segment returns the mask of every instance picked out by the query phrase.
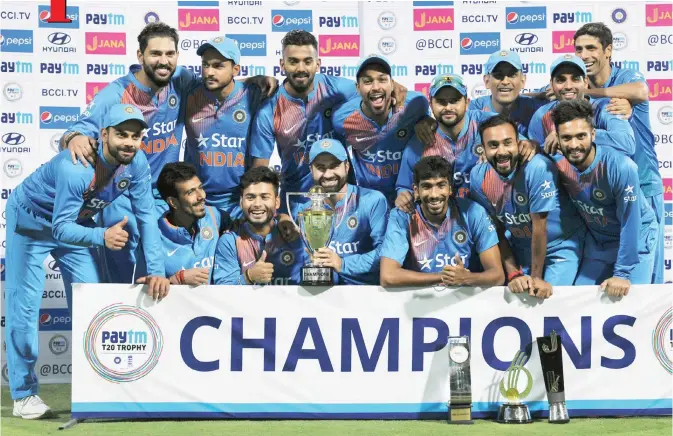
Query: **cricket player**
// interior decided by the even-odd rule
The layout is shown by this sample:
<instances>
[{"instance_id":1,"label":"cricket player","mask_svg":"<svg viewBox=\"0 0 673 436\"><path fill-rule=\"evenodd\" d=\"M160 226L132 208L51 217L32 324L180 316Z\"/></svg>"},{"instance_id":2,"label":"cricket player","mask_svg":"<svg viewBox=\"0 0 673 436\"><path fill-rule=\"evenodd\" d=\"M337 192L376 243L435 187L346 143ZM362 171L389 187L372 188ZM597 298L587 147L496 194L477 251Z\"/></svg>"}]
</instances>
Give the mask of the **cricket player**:
<instances>
[{"instance_id":1,"label":"cricket player","mask_svg":"<svg viewBox=\"0 0 673 436\"><path fill-rule=\"evenodd\" d=\"M221 235L216 248L213 280L215 285L249 285L253 284L296 285L300 283L300 269L308 260L301 238L287 243L279 231L275 214L280 205L279 191L280 179L279 175L267 167L255 167L245 172L241 179L241 195L240 204L243 220L237 227Z\"/></svg>"},{"instance_id":2,"label":"cricket player","mask_svg":"<svg viewBox=\"0 0 673 436\"><path fill-rule=\"evenodd\" d=\"M522 63L518 53L506 50L502 50L494 53L489 57L485 65L484 86L491 91L491 96L485 96L472 100L469 106L469 110L479 110L498 113L507 116L517 124L519 134L526 136L530 119L537 109L544 105L546 101L521 94L521 90L525 87L526 77L522 70Z\"/></svg>"},{"instance_id":3,"label":"cricket player","mask_svg":"<svg viewBox=\"0 0 673 436\"><path fill-rule=\"evenodd\" d=\"M598 146L610 146L622 152L627 156L631 157L635 151L635 140L633 130L629 122L608 112L606 108L610 103L610 99L602 98L595 99L585 95L588 86L587 71L583 61L574 54L566 54L555 59L550 68L551 73L550 88L557 99L546 104L536 111L529 124L528 133L529 138L539 143L546 153L552 155L558 151L558 141L552 119L552 111L560 101L579 99L587 99L593 106L595 118L593 122L596 129L596 142Z\"/></svg>"},{"instance_id":4,"label":"cricket player","mask_svg":"<svg viewBox=\"0 0 673 436\"><path fill-rule=\"evenodd\" d=\"M583 100L559 102L552 115L563 156L554 155L561 180L574 204L584 219L589 230L586 238L583 257L575 285L599 284L609 295L618 296L627 295L631 284L649 284L652 280L652 272L658 241L657 234L658 226L654 212L639 187L636 163L610 147L598 147L594 144L595 130L592 124L594 115L591 104Z\"/></svg>"},{"instance_id":5,"label":"cricket player","mask_svg":"<svg viewBox=\"0 0 673 436\"><path fill-rule=\"evenodd\" d=\"M497 218L496 225L501 243L500 249L510 289L515 292L527 292L540 298L549 298L552 293L552 286L572 286L579 268L586 228L565 191L559 188L558 174L554 162L546 156L537 153L530 162L520 163L516 125L501 114L483 122L479 127L479 134L483 140L484 152L487 162L474 167L470 175L470 195L492 215ZM505 240L505 230L512 234L508 244Z\"/></svg>"},{"instance_id":6,"label":"cricket player","mask_svg":"<svg viewBox=\"0 0 673 436\"><path fill-rule=\"evenodd\" d=\"M395 187L403 152L409 140L413 136L416 123L428 116L428 102L424 95L414 91L408 91L401 107L394 107L394 85L391 66L386 58L376 55L372 55L362 59L357 70L357 88L359 95L336 109L333 115L334 128L338 138L351 147L356 180L359 186L382 191L390 205L394 204L396 196Z\"/></svg>"},{"instance_id":7,"label":"cricket player","mask_svg":"<svg viewBox=\"0 0 673 436\"><path fill-rule=\"evenodd\" d=\"M482 206L468 199L459 199L453 197L453 171L451 163L439 156L428 156L421 159L414 167L414 193L420 200L413 214L408 214L396 208L391 211L381 255L381 285L386 286L422 286L440 284L448 286L472 286L485 287L502 285L505 279L498 244L498 238L495 226ZM469 259L476 254L479 258L484 272L472 272Z\"/></svg>"},{"instance_id":8,"label":"cricket player","mask_svg":"<svg viewBox=\"0 0 673 436\"><path fill-rule=\"evenodd\" d=\"M160 237L153 212L150 169L145 154L138 153L144 129L148 127L139 109L133 105L120 104L111 106L105 115L100 134L101 144L92 166L73 165L68 151L61 152L25 179L10 195L6 208L7 234L5 334L9 383L11 396L14 401L13 415L26 419L35 419L48 416L51 411L38 395L38 380L34 371L38 355L38 319L45 278L43 263L49 253L53 256L61 270L67 297L68 308L72 308L72 283L99 283L98 265L94 259L94 248L104 246L111 250L121 250L128 241L128 233L123 229L128 220L126 216L106 228L96 227L91 218L97 214L125 192L129 195L133 212L139 224L139 230L146 242L143 246L149 275L138 279L138 283L148 284L151 297L161 299L167 295L169 282L164 276L164 265Z\"/></svg>"},{"instance_id":9,"label":"cricket player","mask_svg":"<svg viewBox=\"0 0 673 436\"><path fill-rule=\"evenodd\" d=\"M388 215L388 203L381 192L347 183L349 168L348 155L342 143L334 139L324 139L313 144L310 150L309 159L314 185L323 187L324 192L335 194L325 200L326 204L336 215L335 229L329 247L317 249L312 262L333 268L337 274L336 284L357 285L379 285L379 251L384 239Z\"/></svg>"},{"instance_id":10,"label":"cricket player","mask_svg":"<svg viewBox=\"0 0 673 436\"><path fill-rule=\"evenodd\" d=\"M249 156L249 135L252 119L261 103L262 95L258 87L233 79L239 74L241 54L236 41L219 35L198 47L197 53L202 59L202 82L187 95L185 118L186 138L185 161L195 166L206 193L206 203L219 209L234 217L240 217L240 193L239 188L241 176L250 165L252 160Z\"/></svg>"},{"instance_id":11,"label":"cricket player","mask_svg":"<svg viewBox=\"0 0 673 436\"><path fill-rule=\"evenodd\" d=\"M659 243L655 256L652 284L663 284L664 264L664 220L663 183L659 170L654 138L650 123L649 92L646 80L641 72L615 66L611 63L613 38L610 29L602 23L590 23L581 27L574 35L575 51L585 64L589 81L589 88L585 93L592 98L611 98L611 103L606 109L617 115L626 115L625 111L613 110L613 106L618 104L615 99L624 98L629 100L633 109L633 114L629 119L635 135L636 151L633 157L638 170L639 184L647 201L654 211L658 225L657 239Z\"/></svg>"},{"instance_id":12,"label":"cricket player","mask_svg":"<svg viewBox=\"0 0 673 436\"><path fill-rule=\"evenodd\" d=\"M207 204L207 194L194 166L186 163L176 162L165 165L159 176L157 187L162 197L170 209L157 221L161 232L165 258L165 271L172 284L185 284L195 286L211 283L214 256L221 228L229 225L229 215Z\"/></svg>"},{"instance_id":13,"label":"cricket player","mask_svg":"<svg viewBox=\"0 0 673 436\"><path fill-rule=\"evenodd\" d=\"M483 150L478 132L478 127L480 123L497 114L488 112L467 109L470 100L467 96L467 88L460 75L438 75L433 78L429 91L430 95L430 108L439 125L434 134L434 144L426 148L422 141L414 134L404 150L396 185L397 195L395 206L408 213L413 213L415 206L413 194L413 167L424 156L441 156L454 164L453 181L453 191L458 198L466 198L469 194L470 180L469 175L472 168L478 163Z\"/></svg>"}]
</instances>

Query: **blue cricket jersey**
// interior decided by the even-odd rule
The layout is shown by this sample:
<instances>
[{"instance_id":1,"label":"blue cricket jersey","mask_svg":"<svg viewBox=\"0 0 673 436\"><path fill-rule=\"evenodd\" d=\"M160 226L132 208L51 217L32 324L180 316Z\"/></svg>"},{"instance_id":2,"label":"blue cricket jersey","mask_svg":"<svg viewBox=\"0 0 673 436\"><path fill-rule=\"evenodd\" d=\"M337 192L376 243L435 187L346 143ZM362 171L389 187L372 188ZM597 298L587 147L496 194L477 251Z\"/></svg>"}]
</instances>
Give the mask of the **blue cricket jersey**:
<instances>
[{"instance_id":1,"label":"blue cricket jersey","mask_svg":"<svg viewBox=\"0 0 673 436\"><path fill-rule=\"evenodd\" d=\"M636 151L633 157L637 167L640 186L645 196L650 197L663 194L663 183L658 166L658 158L655 149L654 135L651 128L650 119L649 101L645 101L634 106L632 115L629 121L635 133ZM646 83L644 76L640 72L611 65L611 76L602 88L606 88L628 83L633 83L637 82Z\"/></svg>"},{"instance_id":2,"label":"blue cricket jersey","mask_svg":"<svg viewBox=\"0 0 673 436\"><path fill-rule=\"evenodd\" d=\"M192 234L185 228L175 226L168 221L166 212L158 221L158 226L161 232L165 258L165 275L169 278L181 270L186 270L194 268L210 268L209 284L212 280L215 251L222 222L222 217L220 212L206 205L206 215L196 222Z\"/></svg>"},{"instance_id":3,"label":"blue cricket jersey","mask_svg":"<svg viewBox=\"0 0 673 436\"><path fill-rule=\"evenodd\" d=\"M148 126L140 148L147 156L152 175L152 187L155 188L158 177L165 164L179 160L184 124L181 114L181 100L189 89L193 87L198 80L191 71L183 67L177 68L169 84L161 89L155 94L149 87L145 87L134 76L142 67L138 65L132 65L128 74L117 79L98 92L86 109L64 134L76 132L95 138L99 137L104 117L111 106L121 103L136 105L141 111ZM157 191L155 197L160 198Z\"/></svg>"},{"instance_id":4,"label":"blue cricket jersey","mask_svg":"<svg viewBox=\"0 0 673 436\"><path fill-rule=\"evenodd\" d=\"M69 151L64 150L40 167L19 185L13 193L18 203L31 210L41 219L36 222L37 230L52 228L52 234L55 240L67 244L88 247L105 245L104 237L105 227L94 227L92 217L100 212L120 195L127 195L131 198L132 211L138 221L149 275L164 276L164 263L160 235L156 225L152 192L150 168L144 153L140 150L129 165L109 165L103 156L103 148L101 144L95 166L73 165Z\"/></svg>"},{"instance_id":5,"label":"blue cricket jersey","mask_svg":"<svg viewBox=\"0 0 673 436\"><path fill-rule=\"evenodd\" d=\"M410 140L402 155L402 162L397 180L396 187L398 193L402 190L413 191L413 169L415 165L422 157L431 156L440 156L454 163L454 175L453 186L456 197L463 198L468 197L470 184L470 171L478 162L483 149L478 131L479 124L489 118L498 114L494 113L472 110L468 110L465 115L463 127L455 143L439 127L435 134L435 143L431 147L425 148L415 134Z\"/></svg>"},{"instance_id":6,"label":"blue cricket jersey","mask_svg":"<svg viewBox=\"0 0 673 436\"><path fill-rule=\"evenodd\" d=\"M382 126L367 117L361 109L362 98L358 96L336 109L333 115L334 130L343 143L352 148L353 166L358 185L380 191L385 195L389 202L393 205L395 198L395 186L404 149L414 133L416 123L428 115L429 103L424 95L414 91L408 91L402 108L393 108L390 112L386 124Z\"/></svg>"},{"instance_id":7,"label":"blue cricket jersey","mask_svg":"<svg viewBox=\"0 0 673 436\"><path fill-rule=\"evenodd\" d=\"M532 116L539 108L548 102L545 100L539 99L524 95L520 95L517 99L514 108L509 115L509 119L513 121L517 124L519 134L528 137L528 127ZM496 112L492 106L491 95L486 95L470 101L469 110L477 110L489 112Z\"/></svg>"},{"instance_id":8,"label":"blue cricket jersey","mask_svg":"<svg viewBox=\"0 0 673 436\"><path fill-rule=\"evenodd\" d=\"M594 116L593 123L596 130L595 143L600 146L604 145L611 147L621 152L630 157L635 153L636 144L633 130L629 122L609 113L605 108L609 104L610 100L605 98L589 99L594 111ZM535 112L530 122L528 129L528 134L529 138L538 142L542 148L546 138L555 128L552 117L552 110L558 105L559 101L552 101L543 106Z\"/></svg>"},{"instance_id":9,"label":"blue cricket jersey","mask_svg":"<svg viewBox=\"0 0 673 436\"><path fill-rule=\"evenodd\" d=\"M488 162L479 164L473 168L470 177L470 195L492 215L496 217L511 234L510 243L516 259L523 267L531 266L533 226L530 214L547 213L547 252L551 253L557 250L572 247L577 243L570 238L585 226L564 190L559 188L558 172L553 161L544 155L537 154L526 164L517 168L507 177L501 176Z\"/></svg>"},{"instance_id":10,"label":"blue cricket jersey","mask_svg":"<svg viewBox=\"0 0 673 436\"><path fill-rule=\"evenodd\" d=\"M238 228L222 234L217 244L215 255L215 266L213 272L213 282L217 285L246 285L245 272L254 265L264 250L268 253L265 261L274 265L273 281L268 284L275 285L296 285L300 283L300 269L307 263L308 257L304 249L304 245L300 238L288 244L281 236L274 221L272 231L264 238L254 233L247 222L242 222Z\"/></svg>"},{"instance_id":11,"label":"blue cricket jersey","mask_svg":"<svg viewBox=\"0 0 673 436\"><path fill-rule=\"evenodd\" d=\"M638 262L639 257L638 253L639 241L647 234L647 230L656 223L654 212L644 197L638 182L638 171L635 163L616 150L605 147L596 147L595 159L586 171L580 172L561 155L554 156L560 179L575 206L584 220L599 249L594 252L588 253L608 262L615 262L614 276L629 279L631 272Z\"/></svg>"},{"instance_id":12,"label":"blue cricket jersey","mask_svg":"<svg viewBox=\"0 0 673 436\"><path fill-rule=\"evenodd\" d=\"M466 268L470 270L470 262L472 258L498 244L498 237L495 226L483 207L469 199L449 199L451 203L443 223L438 227L428 222L422 214L421 208L418 204L414 213L410 215L396 208L391 211L384 242L380 255L396 261L406 269L421 272L434 273L441 272L444 266L449 265L456 266L455 257L458 252Z\"/></svg>"},{"instance_id":13,"label":"blue cricket jersey","mask_svg":"<svg viewBox=\"0 0 673 436\"><path fill-rule=\"evenodd\" d=\"M342 258L342 271L337 274L337 283L353 285L379 284L380 260L379 252L385 236L388 214L388 205L384 195L377 191L349 184L347 192L343 199L338 201L333 209L335 214L335 229L329 247ZM309 203L298 209L302 211Z\"/></svg>"},{"instance_id":14,"label":"blue cricket jersey","mask_svg":"<svg viewBox=\"0 0 673 436\"><path fill-rule=\"evenodd\" d=\"M184 160L194 165L205 190L207 204L222 207L226 204L237 203L240 196L239 180L251 162L249 155L249 135L252 118L257 111L262 97L259 88L240 82L235 82L234 90L222 103L201 83L192 90L184 100L186 105L185 114L186 144Z\"/></svg>"},{"instance_id":15,"label":"blue cricket jersey","mask_svg":"<svg viewBox=\"0 0 673 436\"><path fill-rule=\"evenodd\" d=\"M333 108L358 95L353 80L319 74L315 74L314 89L309 95L307 101L290 96L282 83L277 93L262 104L254 119L250 141L250 154L253 158L270 159L276 143L281 163L282 184L281 189L281 213L286 211L284 192L307 192L313 182L308 161L308 153L313 142L333 137L334 132L331 119Z\"/></svg>"}]
</instances>

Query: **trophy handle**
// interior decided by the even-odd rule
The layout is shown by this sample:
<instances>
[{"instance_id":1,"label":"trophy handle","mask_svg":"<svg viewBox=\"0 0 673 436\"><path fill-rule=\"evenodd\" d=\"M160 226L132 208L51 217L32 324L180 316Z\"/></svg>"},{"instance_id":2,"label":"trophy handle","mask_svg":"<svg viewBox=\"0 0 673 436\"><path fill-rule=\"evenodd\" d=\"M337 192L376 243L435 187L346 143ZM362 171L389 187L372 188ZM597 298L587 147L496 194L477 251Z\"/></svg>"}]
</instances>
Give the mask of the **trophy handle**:
<instances>
[{"instance_id":1,"label":"trophy handle","mask_svg":"<svg viewBox=\"0 0 673 436\"><path fill-rule=\"evenodd\" d=\"M286 203L288 211L288 215L289 215L294 225L300 228L299 224L294 220L294 218L290 201L290 197L293 196L301 196L305 197L305 193L293 192L286 192Z\"/></svg>"}]
</instances>

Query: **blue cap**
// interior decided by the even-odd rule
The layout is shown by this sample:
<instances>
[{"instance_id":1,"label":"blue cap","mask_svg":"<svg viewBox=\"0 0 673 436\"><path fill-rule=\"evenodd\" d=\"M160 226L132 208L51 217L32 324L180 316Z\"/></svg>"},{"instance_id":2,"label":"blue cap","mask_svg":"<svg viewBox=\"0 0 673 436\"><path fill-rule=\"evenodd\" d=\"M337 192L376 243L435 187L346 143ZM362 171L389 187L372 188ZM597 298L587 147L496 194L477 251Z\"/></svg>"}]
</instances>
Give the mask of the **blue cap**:
<instances>
[{"instance_id":1,"label":"blue cap","mask_svg":"<svg viewBox=\"0 0 673 436\"><path fill-rule=\"evenodd\" d=\"M226 37L218 36L201 45L197 50L197 55L201 57L208 48L212 48L216 50L227 59L233 60L234 64L238 65L240 60L241 54L237 41Z\"/></svg>"},{"instance_id":2,"label":"blue cap","mask_svg":"<svg viewBox=\"0 0 673 436\"><path fill-rule=\"evenodd\" d=\"M458 75L452 74L440 74L435 76L432 80L429 91L431 97L434 97L439 90L445 87L451 87L455 89L460 92L463 96L467 96L467 88L463 81L462 77Z\"/></svg>"},{"instance_id":3,"label":"blue cap","mask_svg":"<svg viewBox=\"0 0 673 436\"><path fill-rule=\"evenodd\" d=\"M569 64L578 67L582 72L585 77L587 74L586 66L585 65L581 58L576 55L572 54L566 54L555 59L550 68L551 72L551 77L554 77L554 71L560 66L564 64Z\"/></svg>"},{"instance_id":4,"label":"blue cap","mask_svg":"<svg viewBox=\"0 0 673 436\"><path fill-rule=\"evenodd\" d=\"M391 76L391 67L389 62L384 56L372 54L361 59L360 63L359 63L357 68L356 79L359 78L362 71L366 67L372 64L378 64L383 66L387 74Z\"/></svg>"},{"instance_id":5,"label":"blue cap","mask_svg":"<svg viewBox=\"0 0 673 436\"><path fill-rule=\"evenodd\" d=\"M104 119L104 128L110 127L114 127L128 120L136 120L140 122L145 130L148 126L141 111L136 106L129 104L115 104L107 112Z\"/></svg>"},{"instance_id":6,"label":"blue cap","mask_svg":"<svg viewBox=\"0 0 673 436\"><path fill-rule=\"evenodd\" d=\"M504 62L508 63L514 67L518 70L522 70L522 64L521 60L519 56L516 52L506 50L502 50L492 54L488 59L485 65L485 73L490 74L500 62Z\"/></svg>"},{"instance_id":7,"label":"blue cap","mask_svg":"<svg viewBox=\"0 0 673 436\"><path fill-rule=\"evenodd\" d=\"M324 152L328 153L332 155L342 162L347 159L347 154L345 149L342 143L338 140L329 138L324 139L320 140L313 143L310 149L309 156L309 165L313 162L317 156Z\"/></svg>"}]
</instances>

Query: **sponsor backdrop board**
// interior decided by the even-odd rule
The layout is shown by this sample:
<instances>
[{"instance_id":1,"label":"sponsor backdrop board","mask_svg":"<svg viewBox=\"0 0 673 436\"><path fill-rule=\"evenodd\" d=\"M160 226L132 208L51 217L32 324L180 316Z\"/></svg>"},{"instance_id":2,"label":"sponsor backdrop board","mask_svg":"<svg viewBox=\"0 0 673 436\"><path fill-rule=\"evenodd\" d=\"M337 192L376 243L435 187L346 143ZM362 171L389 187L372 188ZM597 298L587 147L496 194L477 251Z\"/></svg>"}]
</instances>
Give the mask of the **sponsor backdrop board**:
<instances>
[{"instance_id":1,"label":"sponsor backdrop board","mask_svg":"<svg viewBox=\"0 0 673 436\"><path fill-rule=\"evenodd\" d=\"M527 75L526 90L536 89L548 83L549 63L559 54L572 52L572 32L586 22L601 21L610 26L615 36L613 60L622 67L636 69L644 74L650 87L650 112L660 170L664 178L666 208L665 261L667 283L673 281L673 95L673 6L670 1L609 2L565 2L427 1L357 2L172 0L168 1L113 1L95 4L69 0L66 14L73 22L66 24L47 23L51 12L47 1L4 1L0 17L0 86L2 90L0 121L1 172L0 177L0 271L4 271L5 243L5 203L13 187L56 153L58 139L70 123L75 120L99 90L127 72L129 64L136 62L137 36L145 24L159 19L177 28L180 34L180 63L200 73L200 60L195 51L205 39L224 34L237 40L242 53L241 77L263 74L283 79L279 64L282 37L289 29L298 28L313 32L318 38L323 73L354 78L359 56L377 52L388 56L393 64L393 77L409 88L426 93L431 77L438 73L456 73L464 75L472 98L487 94L482 82L483 64L490 53L503 48L520 52ZM61 314L66 305L59 269L49 257L45 262L46 279L41 326L48 342L53 331L66 336L70 323L46 324ZM60 372L43 380L70 381L69 375ZM63 354L49 357L48 363L70 357L70 349ZM279 166L278 156L273 156L272 165Z\"/></svg>"},{"instance_id":2,"label":"sponsor backdrop board","mask_svg":"<svg viewBox=\"0 0 673 436\"><path fill-rule=\"evenodd\" d=\"M671 316L670 289L665 285L636 286L624 301L612 300L594 287L556 287L553 299L541 303L535 298L512 294L502 286L488 289L408 289L401 292L386 292L376 286L331 288L211 286L194 288L176 287L168 298L157 305L138 287L111 285L76 285L73 342L84 345L73 348L72 414L76 418L130 417L327 418L393 419L446 418L449 390L448 335L470 335L471 345L471 369L473 412L476 417L493 416L502 401L498 385L517 350L526 348L536 338L556 330L562 338L566 403L572 417L671 414ZM536 415L548 409L537 346L532 345L526 366L534 386L525 400ZM517 386L521 392L526 383L523 373Z\"/></svg>"}]
</instances>

